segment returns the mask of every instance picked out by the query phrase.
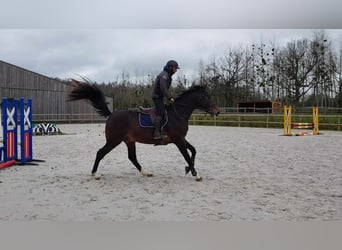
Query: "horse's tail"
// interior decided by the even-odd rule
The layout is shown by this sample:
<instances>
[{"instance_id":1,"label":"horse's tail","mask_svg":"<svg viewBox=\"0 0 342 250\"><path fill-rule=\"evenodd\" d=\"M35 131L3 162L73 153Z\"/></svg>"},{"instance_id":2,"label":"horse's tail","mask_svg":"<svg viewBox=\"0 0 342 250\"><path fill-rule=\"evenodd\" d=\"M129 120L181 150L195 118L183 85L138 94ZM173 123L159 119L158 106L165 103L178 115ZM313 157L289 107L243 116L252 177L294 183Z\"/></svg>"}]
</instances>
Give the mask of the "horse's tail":
<instances>
[{"instance_id":1,"label":"horse's tail","mask_svg":"<svg viewBox=\"0 0 342 250\"><path fill-rule=\"evenodd\" d=\"M92 106L96 109L97 113L104 117L108 117L111 113L111 112L108 108L103 92L97 87L97 85L89 83L89 82L82 83L78 81L74 80L73 79L72 84L73 88L68 97L69 97L68 101L72 101L85 99L89 101Z\"/></svg>"}]
</instances>

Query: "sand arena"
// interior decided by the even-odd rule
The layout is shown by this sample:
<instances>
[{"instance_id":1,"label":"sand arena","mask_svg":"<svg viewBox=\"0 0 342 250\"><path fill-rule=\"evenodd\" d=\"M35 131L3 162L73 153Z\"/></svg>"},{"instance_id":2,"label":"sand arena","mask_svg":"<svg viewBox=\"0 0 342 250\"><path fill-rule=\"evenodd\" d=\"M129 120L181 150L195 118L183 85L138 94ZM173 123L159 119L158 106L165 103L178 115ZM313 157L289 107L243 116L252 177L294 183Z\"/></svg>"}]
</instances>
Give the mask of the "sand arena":
<instances>
[{"instance_id":1,"label":"sand arena","mask_svg":"<svg viewBox=\"0 0 342 250\"><path fill-rule=\"evenodd\" d=\"M322 131L323 135L303 137L281 137L283 130L277 129L190 126L187 139L197 150L196 169L203 178L203 182L196 182L190 174L185 177L184 168L187 164L174 144L156 147L137 143L137 157L144 169L153 173L155 177L143 177L128 159L126 145L122 143L112 151L101 161L98 172L102 177L97 181L90 174L97 150L104 145L104 124L83 124L79 125L59 125L60 130L68 135L48 136L34 136L34 158L47 161L36 166L14 166L0 170L0 221L30 221L34 220L63 221L252 221L287 221L342 220L342 132Z\"/></svg>"}]
</instances>

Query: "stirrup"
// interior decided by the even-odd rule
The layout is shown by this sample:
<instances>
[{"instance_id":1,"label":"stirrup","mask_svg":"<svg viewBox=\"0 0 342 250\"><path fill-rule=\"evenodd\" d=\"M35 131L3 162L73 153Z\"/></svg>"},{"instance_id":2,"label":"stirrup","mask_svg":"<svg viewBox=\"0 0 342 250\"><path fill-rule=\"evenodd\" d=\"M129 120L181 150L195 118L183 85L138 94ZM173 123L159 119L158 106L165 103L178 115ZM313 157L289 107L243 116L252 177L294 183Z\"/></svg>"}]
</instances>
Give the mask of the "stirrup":
<instances>
[{"instance_id":1,"label":"stirrup","mask_svg":"<svg viewBox=\"0 0 342 250\"><path fill-rule=\"evenodd\" d=\"M158 140L162 139L160 140L167 138L167 135L160 133L159 135L155 135L154 134L153 139Z\"/></svg>"},{"instance_id":2,"label":"stirrup","mask_svg":"<svg viewBox=\"0 0 342 250\"><path fill-rule=\"evenodd\" d=\"M158 139L162 139L162 134L160 133L156 133L153 135L153 139L158 140Z\"/></svg>"},{"instance_id":3,"label":"stirrup","mask_svg":"<svg viewBox=\"0 0 342 250\"><path fill-rule=\"evenodd\" d=\"M158 140L162 139L162 136L161 135L157 135L153 137L154 140Z\"/></svg>"}]
</instances>

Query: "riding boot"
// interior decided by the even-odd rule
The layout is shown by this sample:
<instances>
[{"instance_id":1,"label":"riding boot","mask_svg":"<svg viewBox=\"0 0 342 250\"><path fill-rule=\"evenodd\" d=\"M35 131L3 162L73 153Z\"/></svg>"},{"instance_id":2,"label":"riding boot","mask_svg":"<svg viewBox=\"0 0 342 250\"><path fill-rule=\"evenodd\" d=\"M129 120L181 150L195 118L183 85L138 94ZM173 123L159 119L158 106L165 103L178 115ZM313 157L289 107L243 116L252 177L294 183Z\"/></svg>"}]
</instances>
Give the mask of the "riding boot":
<instances>
[{"instance_id":1,"label":"riding boot","mask_svg":"<svg viewBox=\"0 0 342 250\"><path fill-rule=\"evenodd\" d=\"M158 116L156 118L155 124L155 128L154 132L153 139L162 139L161 130L162 121L162 117Z\"/></svg>"}]
</instances>

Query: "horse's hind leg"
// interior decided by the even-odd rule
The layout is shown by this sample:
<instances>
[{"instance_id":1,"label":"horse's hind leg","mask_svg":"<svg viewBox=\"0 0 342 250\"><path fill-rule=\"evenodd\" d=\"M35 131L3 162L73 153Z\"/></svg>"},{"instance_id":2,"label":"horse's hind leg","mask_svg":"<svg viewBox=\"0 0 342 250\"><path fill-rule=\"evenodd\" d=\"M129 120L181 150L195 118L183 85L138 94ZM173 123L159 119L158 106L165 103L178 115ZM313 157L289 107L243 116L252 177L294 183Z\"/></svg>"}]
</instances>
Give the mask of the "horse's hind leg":
<instances>
[{"instance_id":1,"label":"horse's hind leg","mask_svg":"<svg viewBox=\"0 0 342 250\"><path fill-rule=\"evenodd\" d=\"M134 165L142 175L150 177L154 175L143 170L141 166L137 160L136 153L136 147L135 142L125 142L127 146L128 150L128 157L129 159Z\"/></svg>"},{"instance_id":2,"label":"horse's hind leg","mask_svg":"<svg viewBox=\"0 0 342 250\"><path fill-rule=\"evenodd\" d=\"M104 157L107 154L115 147L119 144L120 144L120 142L112 143L114 142L107 141L105 145L99 150L98 150L95 161L93 166L92 173L94 175L96 173L99 163Z\"/></svg>"}]
</instances>

